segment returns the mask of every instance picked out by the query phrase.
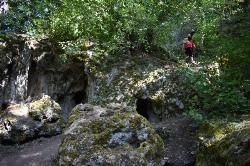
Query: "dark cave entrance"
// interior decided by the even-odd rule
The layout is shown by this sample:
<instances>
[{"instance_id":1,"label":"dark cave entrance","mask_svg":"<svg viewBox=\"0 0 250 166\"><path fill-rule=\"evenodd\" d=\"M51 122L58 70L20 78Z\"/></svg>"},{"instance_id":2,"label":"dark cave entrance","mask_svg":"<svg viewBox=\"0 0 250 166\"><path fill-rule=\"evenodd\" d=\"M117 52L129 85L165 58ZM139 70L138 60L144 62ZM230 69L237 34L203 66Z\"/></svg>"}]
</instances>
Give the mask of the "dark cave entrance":
<instances>
[{"instance_id":1,"label":"dark cave entrance","mask_svg":"<svg viewBox=\"0 0 250 166\"><path fill-rule=\"evenodd\" d=\"M83 103L87 102L86 101L86 94L85 90L83 91L81 91L74 93L73 100L76 106L77 105Z\"/></svg>"},{"instance_id":2,"label":"dark cave entrance","mask_svg":"<svg viewBox=\"0 0 250 166\"><path fill-rule=\"evenodd\" d=\"M8 103L2 103L1 106L1 110L0 108L1 111L7 109L9 105Z\"/></svg>"},{"instance_id":3,"label":"dark cave entrance","mask_svg":"<svg viewBox=\"0 0 250 166\"><path fill-rule=\"evenodd\" d=\"M84 90L77 91L71 94L65 94L58 97L56 95L55 99L60 105L62 109L62 115L65 121L67 121L69 117L70 113L75 106L82 103L86 103L87 99L86 93L84 88Z\"/></svg>"},{"instance_id":4,"label":"dark cave entrance","mask_svg":"<svg viewBox=\"0 0 250 166\"><path fill-rule=\"evenodd\" d=\"M157 115L154 111L156 109L158 109L156 103L154 103L151 99L147 99L137 98L136 103L136 111L141 115L147 119L148 121L152 122L156 122L160 121L159 117Z\"/></svg>"},{"instance_id":5,"label":"dark cave entrance","mask_svg":"<svg viewBox=\"0 0 250 166\"><path fill-rule=\"evenodd\" d=\"M149 99L140 99L140 98L136 100L136 110L137 112L148 120L149 120L149 116L148 112L149 112L151 108L149 107L151 107L151 103Z\"/></svg>"}]
</instances>

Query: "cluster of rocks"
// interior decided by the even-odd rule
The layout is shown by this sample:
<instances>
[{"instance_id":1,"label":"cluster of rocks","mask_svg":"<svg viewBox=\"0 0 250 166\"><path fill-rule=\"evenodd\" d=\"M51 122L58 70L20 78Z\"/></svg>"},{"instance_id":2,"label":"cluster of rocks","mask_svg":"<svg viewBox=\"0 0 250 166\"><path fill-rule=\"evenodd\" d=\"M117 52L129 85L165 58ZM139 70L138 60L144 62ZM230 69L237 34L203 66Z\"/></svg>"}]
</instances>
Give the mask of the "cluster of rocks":
<instances>
[{"instance_id":1,"label":"cluster of rocks","mask_svg":"<svg viewBox=\"0 0 250 166\"><path fill-rule=\"evenodd\" d=\"M39 137L56 135L62 133L61 139L61 143L58 154L55 160L55 164L60 165L150 165L174 165L180 161L183 163L189 163L199 165L238 165L247 165L250 163L249 156L250 131L249 116L246 116L238 122L223 124L219 126L214 124L206 124L201 126L197 135L200 141L200 149L196 152L197 147L191 148L194 153L189 153L187 149L188 145L181 141L187 142L196 146L194 141L182 138L181 134L186 132L187 137L196 133L192 131L195 127L188 127L189 131L185 131L186 127L182 126L186 122L190 124L189 120L181 119L173 119L169 124L165 123L155 128L148 122L146 118L138 114L133 107L130 107L125 104L108 104L105 108L88 104L79 104L72 110L66 127L61 114L61 109L58 103L57 103L48 96L45 96L38 100L23 104L15 104L11 105L0 114L0 143L22 143ZM175 141L170 139L178 139L180 145L175 145ZM176 150L176 153L171 153L176 147L182 147ZM178 160L175 156L182 157ZM186 156L182 158L184 153L184 150ZM197 152L196 161L194 159Z\"/></svg>"},{"instance_id":2,"label":"cluster of rocks","mask_svg":"<svg viewBox=\"0 0 250 166\"><path fill-rule=\"evenodd\" d=\"M48 96L45 96L39 100L32 102L24 104L15 104L11 105L5 110L0 114L0 143L21 143L29 141L39 137L46 136L51 136L56 135L61 133L63 129L65 123L61 115L61 108L59 104L54 101Z\"/></svg>"}]
</instances>

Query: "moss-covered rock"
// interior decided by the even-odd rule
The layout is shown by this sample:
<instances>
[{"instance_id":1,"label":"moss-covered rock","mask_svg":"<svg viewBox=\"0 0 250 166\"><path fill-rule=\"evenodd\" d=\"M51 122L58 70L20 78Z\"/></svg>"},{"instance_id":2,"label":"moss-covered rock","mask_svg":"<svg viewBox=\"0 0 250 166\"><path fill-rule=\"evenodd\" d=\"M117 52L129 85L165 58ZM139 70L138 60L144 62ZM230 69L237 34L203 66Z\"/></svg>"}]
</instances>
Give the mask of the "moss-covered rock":
<instances>
[{"instance_id":1,"label":"moss-covered rock","mask_svg":"<svg viewBox=\"0 0 250 166\"><path fill-rule=\"evenodd\" d=\"M45 96L41 99L30 103L24 104L14 104L9 106L0 116L0 143L22 143L35 138L43 136L50 136L55 135L61 133L64 125L64 122L60 114L61 110L59 104L54 101L48 96Z\"/></svg>"},{"instance_id":2,"label":"moss-covered rock","mask_svg":"<svg viewBox=\"0 0 250 166\"><path fill-rule=\"evenodd\" d=\"M146 119L130 109L120 108L116 105L113 105L108 108L102 108L98 106L93 106L89 104L82 105L82 104L74 108L69 119L69 123L67 129L64 131L61 145L59 151L58 159L57 161L59 165L147 165L159 165L164 154L164 144L161 138L154 130Z\"/></svg>"},{"instance_id":3,"label":"moss-covered rock","mask_svg":"<svg viewBox=\"0 0 250 166\"><path fill-rule=\"evenodd\" d=\"M218 166L222 166L226 165L231 166L245 166L250 165L250 119L248 118L241 122L227 123L211 122L208 124L202 126L199 135L202 145L201 149L197 156L196 166L200 166L211 166L209 165Z\"/></svg>"},{"instance_id":4,"label":"moss-covered rock","mask_svg":"<svg viewBox=\"0 0 250 166\"><path fill-rule=\"evenodd\" d=\"M135 104L137 99L148 99L152 104L152 109L149 111L153 114L156 114L158 118L165 119L177 113L181 113L186 107L187 105L183 99L183 96L190 94L188 90L178 85L180 81L179 77L176 73L177 68L172 65L165 66L165 63L171 63L169 62L162 62L152 57L142 58L138 56L126 56L117 58L113 57L104 61L98 66L90 61L86 63L92 75L92 81L88 85L93 85L91 91L88 96L88 102L95 105L105 105L111 102L124 102L131 106ZM189 97L186 101L190 101Z\"/></svg>"}]
</instances>

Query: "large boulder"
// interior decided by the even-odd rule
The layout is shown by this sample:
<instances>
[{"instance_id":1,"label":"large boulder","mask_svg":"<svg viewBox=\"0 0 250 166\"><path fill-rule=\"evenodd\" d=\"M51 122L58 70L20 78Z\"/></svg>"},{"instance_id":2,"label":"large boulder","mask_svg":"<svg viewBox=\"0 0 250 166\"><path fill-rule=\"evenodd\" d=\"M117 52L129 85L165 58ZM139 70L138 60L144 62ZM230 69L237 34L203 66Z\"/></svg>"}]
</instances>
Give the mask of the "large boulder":
<instances>
[{"instance_id":1,"label":"large boulder","mask_svg":"<svg viewBox=\"0 0 250 166\"><path fill-rule=\"evenodd\" d=\"M230 123L226 125L224 124L222 125L217 123L213 123L207 124L201 127L201 131L199 133L199 137L201 141L202 146L200 151L197 156L196 165L199 166L208 166L212 165L217 166L225 166L223 165L232 166L245 166L250 165L250 123L249 118L241 122Z\"/></svg>"},{"instance_id":2,"label":"large boulder","mask_svg":"<svg viewBox=\"0 0 250 166\"><path fill-rule=\"evenodd\" d=\"M53 101L49 96L45 96L41 99L30 103L24 104L14 104L9 106L0 116L0 143L22 143L33 139L38 137L45 136L51 136L56 135L62 132L62 129L64 125L64 121L60 114L61 112L61 108L57 102Z\"/></svg>"},{"instance_id":3,"label":"large boulder","mask_svg":"<svg viewBox=\"0 0 250 166\"><path fill-rule=\"evenodd\" d=\"M67 129L63 132L62 143L60 146L59 153L57 160L57 165L160 165L164 152L164 144L161 138L154 130L146 119L130 109L113 104L107 108L102 108L98 106L94 106L87 104L84 105L80 104L75 107L72 111Z\"/></svg>"}]
</instances>

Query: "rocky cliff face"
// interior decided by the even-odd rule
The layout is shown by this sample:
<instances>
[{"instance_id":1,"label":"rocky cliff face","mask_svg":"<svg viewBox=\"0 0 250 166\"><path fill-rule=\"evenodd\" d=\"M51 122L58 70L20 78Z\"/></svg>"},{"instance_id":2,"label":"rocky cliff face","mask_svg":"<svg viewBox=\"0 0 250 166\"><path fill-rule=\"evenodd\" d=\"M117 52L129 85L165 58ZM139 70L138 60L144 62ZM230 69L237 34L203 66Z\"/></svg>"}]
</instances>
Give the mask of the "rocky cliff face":
<instances>
[{"instance_id":1,"label":"rocky cliff face","mask_svg":"<svg viewBox=\"0 0 250 166\"><path fill-rule=\"evenodd\" d=\"M3 110L11 103L20 103L39 98L43 95L49 95L61 105L65 119L70 111L76 104L83 102L86 98L85 90L87 86L87 78L84 70L85 66L82 62L76 61L63 62L60 59L54 46L46 39L38 41L19 35L10 35L1 40L0 55L1 60L0 65L0 104Z\"/></svg>"}]
</instances>

